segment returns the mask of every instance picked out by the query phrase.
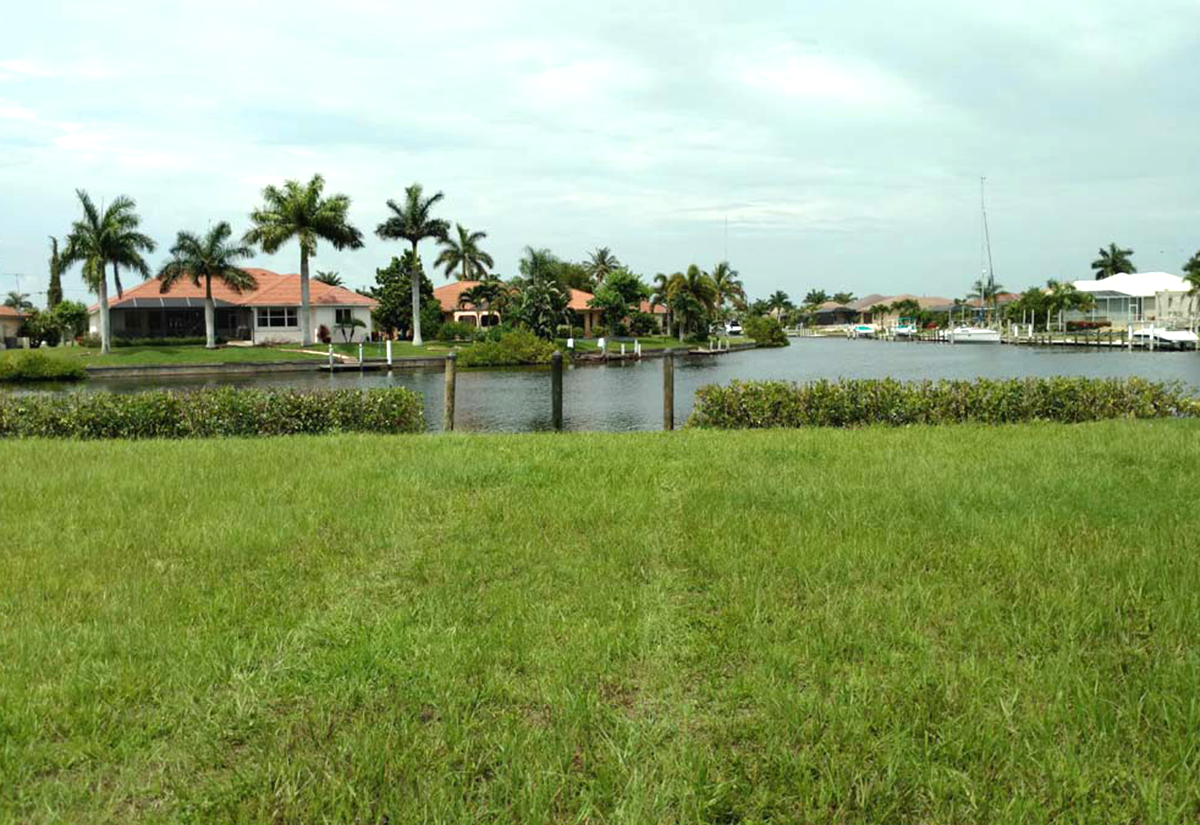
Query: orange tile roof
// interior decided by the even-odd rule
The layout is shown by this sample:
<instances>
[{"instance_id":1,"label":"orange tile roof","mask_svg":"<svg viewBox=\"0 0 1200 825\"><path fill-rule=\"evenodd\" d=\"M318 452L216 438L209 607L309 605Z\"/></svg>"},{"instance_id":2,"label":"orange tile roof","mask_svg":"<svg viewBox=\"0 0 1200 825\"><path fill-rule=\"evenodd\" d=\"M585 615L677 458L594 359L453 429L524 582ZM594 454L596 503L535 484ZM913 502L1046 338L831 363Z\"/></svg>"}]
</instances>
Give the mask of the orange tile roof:
<instances>
[{"instance_id":1,"label":"orange tile roof","mask_svg":"<svg viewBox=\"0 0 1200 825\"><path fill-rule=\"evenodd\" d=\"M246 271L254 275L258 282L257 289L237 293L218 280L212 283L213 300L236 306L248 307L269 306L300 306L300 274L281 274L259 268L247 267ZM109 304L110 308L118 308L134 299L181 298L203 299L205 294L203 281L198 287L189 279L178 280L167 293L161 292L159 279L153 278L124 291L122 298L111 297ZM353 306L376 307L377 301L345 288L330 286L309 278L310 306ZM98 303L89 307L89 312L97 311Z\"/></svg>"},{"instance_id":2,"label":"orange tile roof","mask_svg":"<svg viewBox=\"0 0 1200 825\"><path fill-rule=\"evenodd\" d=\"M0 316L18 319L24 318L24 314L9 306L4 305L0 305Z\"/></svg>"},{"instance_id":3,"label":"orange tile roof","mask_svg":"<svg viewBox=\"0 0 1200 825\"><path fill-rule=\"evenodd\" d=\"M458 302L461 294L479 284L479 280L467 280L463 281L455 281L434 289L434 295L440 302L443 312L452 312L461 308Z\"/></svg>"}]
</instances>

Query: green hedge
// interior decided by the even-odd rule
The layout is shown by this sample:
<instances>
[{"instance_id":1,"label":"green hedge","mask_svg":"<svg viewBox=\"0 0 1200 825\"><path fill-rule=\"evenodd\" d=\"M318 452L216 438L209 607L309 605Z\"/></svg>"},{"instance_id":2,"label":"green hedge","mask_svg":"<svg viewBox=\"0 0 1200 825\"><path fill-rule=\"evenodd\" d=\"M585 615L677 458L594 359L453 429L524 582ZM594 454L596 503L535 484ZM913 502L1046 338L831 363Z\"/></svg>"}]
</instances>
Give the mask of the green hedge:
<instances>
[{"instance_id":1,"label":"green hedge","mask_svg":"<svg viewBox=\"0 0 1200 825\"><path fill-rule=\"evenodd\" d=\"M198 438L230 436L245 437L342 432L415 433L424 429L422 396L408 389L336 390L304 391L221 388L182 392L156 391L121 394L104 392L0 396L0 437L38 437L92 439Z\"/></svg>"},{"instance_id":2,"label":"green hedge","mask_svg":"<svg viewBox=\"0 0 1200 825\"><path fill-rule=\"evenodd\" d=\"M31 350L12 356L0 357L0 382L11 382L16 383L46 381L76 381L86 379L88 374L84 367L76 363L49 356L36 350Z\"/></svg>"},{"instance_id":3,"label":"green hedge","mask_svg":"<svg viewBox=\"0 0 1200 825\"><path fill-rule=\"evenodd\" d=\"M139 347L203 346L207 344L206 336L183 336L181 337L113 337L112 342L112 348ZM98 348L102 345L99 335L86 335L81 340L81 345L90 348ZM227 342L224 337L216 337L216 344L223 344Z\"/></svg>"},{"instance_id":4,"label":"green hedge","mask_svg":"<svg viewBox=\"0 0 1200 825\"><path fill-rule=\"evenodd\" d=\"M725 429L818 427L851 427L879 424L893 426L974 422L992 424L1039 421L1078 422L1120 418L1200 417L1200 401L1180 384L1166 384L1137 379L1064 378L920 382L904 382L893 380L864 380L820 381L804 385L781 381L736 382L726 386L707 385L699 389L689 427Z\"/></svg>"},{"instance_id":5,"label":"green hedge","mask_svg":"<svg viewBox=\"0 0 1200 825\"><path fill-rule=\"evenodd\" d=\"M530 365L535 364L548 364L556 348L553 343L543 340L527 330L514 330L504 332L498 341L481 341L463 349L458 352L458 365L468 367Z\"/></svg>"}]
</instances>

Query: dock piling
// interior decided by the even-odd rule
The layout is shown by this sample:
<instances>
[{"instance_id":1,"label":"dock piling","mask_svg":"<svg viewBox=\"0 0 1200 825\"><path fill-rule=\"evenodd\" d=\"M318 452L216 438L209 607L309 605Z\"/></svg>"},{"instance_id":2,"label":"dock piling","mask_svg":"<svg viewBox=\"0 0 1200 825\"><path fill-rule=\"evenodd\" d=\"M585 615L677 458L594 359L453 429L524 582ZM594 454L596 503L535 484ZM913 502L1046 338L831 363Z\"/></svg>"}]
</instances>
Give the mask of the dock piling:
<instances>
[{"instance_id":1,"label":"dock piling","mask_svg":"<svg viewBox=\"0 0 1200 825\"><path fill-rule=\"evenodd\" d=\"M563 431L563 358L561 352L555 351L551 358L551 391L552 413L552 426L555 431Z\"/></svg>"},{"instance_id":2,"label":"dock piling","mask_svg":"<svg viewBox=\"0 0 1200 825\"><path fill-rule=\"evenodd\" d=\"M393 362L392 341L390 337L386 341L386 362L389 369L393 366Z\"/></svg>"},{"instance_id":3,"label":"dock piling","mask_svg":"<svg viewBox=\"0 0 1200 825\"><path fill-rule=\"evenodd\" d=\"M674 428L674 352L668 348L664 358L664 375L663 398L664 430L671 432Z\"/></svg>"},{"instance_id":4,"label":"dock piling","mask_svg":"<svg viewBox=\"0 0 1200 825\"><path fill-rule=\"evenodd\" d=\"M444 406L443 431L452 432L454 428L456 380L456 352L452 351L446 356L444 380Z\"/></svg>"}]
</instances>

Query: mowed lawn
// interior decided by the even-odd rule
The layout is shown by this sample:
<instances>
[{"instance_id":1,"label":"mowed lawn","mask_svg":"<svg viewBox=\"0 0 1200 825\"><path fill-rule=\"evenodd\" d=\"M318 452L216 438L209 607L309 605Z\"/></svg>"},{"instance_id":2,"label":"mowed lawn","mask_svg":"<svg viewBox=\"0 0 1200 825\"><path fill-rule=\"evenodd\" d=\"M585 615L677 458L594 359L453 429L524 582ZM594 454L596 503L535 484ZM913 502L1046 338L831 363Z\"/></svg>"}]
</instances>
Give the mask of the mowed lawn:
<instances>
[{"instance_id":1,"label":"mowed lawn","mask_svg":"<svg viewBox=\"0 0 1200 825\"><path fill-rule=\"evenodd\" d=\"M49 356L72 361L87 366L136 366L225 363L270 362L318 359L322 356L296 351L300 347L253 347L223 346L210 351L201 345L181 345L177 346L148 346L114 347L109 355L102 355L98 348L74 347L48 347L37 350ZM18 357L23 350L9 350L0 353L0 358Z\"/></svg>"},{"instance_id":2,"label":"mowed lawn","mask_svg":"<svg viewBox=\"0 0 1200 825\"><path fill-rule=\"evenodd\" d=\"M0 820L666 821L969 820L1194 821L1200 817L1200 507L1200 424L1192 421L891 430L494 436L333 437L152 443L9 442L0 444Z\"/></svg>"}]
</instances>

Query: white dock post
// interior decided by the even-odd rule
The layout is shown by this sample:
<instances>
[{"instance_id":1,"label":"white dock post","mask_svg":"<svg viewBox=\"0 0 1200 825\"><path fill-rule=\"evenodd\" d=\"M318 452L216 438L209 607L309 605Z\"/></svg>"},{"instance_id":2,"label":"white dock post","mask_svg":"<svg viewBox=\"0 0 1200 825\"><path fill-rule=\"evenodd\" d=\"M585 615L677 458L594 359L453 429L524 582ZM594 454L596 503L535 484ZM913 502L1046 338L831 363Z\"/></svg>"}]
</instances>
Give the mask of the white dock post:
<instances>
[{"instance_id":1,"label":"white dock post","mask_svg":"<svg viewBox=\"0 0 1200 825\"><path fill-rule=\"evenodd\" d=\"M386 358L389 369L393 366L392 339L388 338L386 341Z\"/></svg>"},{"instance_id":2,"label":"white dock post","mask_svg":"<svg viewBox=\"0 0 1200 825\"><path fill-rule=\"evenodd\" d=\"M334 363L333 346L331 342L328 347L328 359L330 370L332 371Z\"/></svg>"},{"instance_id":3,"label":"white dock post","mask_svg":"<svg viewBox=\"0 0 1200 825\"><path fill-rule=\"evenodd\" d=\"M621 344L621 357L624 358L626 354L626 345L623 341Z\"/></svg>"}]
</instances>

